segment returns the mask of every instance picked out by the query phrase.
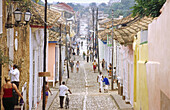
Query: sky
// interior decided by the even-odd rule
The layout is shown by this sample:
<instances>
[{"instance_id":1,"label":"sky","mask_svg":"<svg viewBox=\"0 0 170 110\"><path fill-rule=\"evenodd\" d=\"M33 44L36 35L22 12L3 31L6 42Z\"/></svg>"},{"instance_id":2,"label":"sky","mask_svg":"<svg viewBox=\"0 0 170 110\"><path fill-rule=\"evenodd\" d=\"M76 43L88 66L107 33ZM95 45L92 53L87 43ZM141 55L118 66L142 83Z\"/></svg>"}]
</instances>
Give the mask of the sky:
<instances>
[{"instance_id":1,"label":"sky","mask_svg":"<svg viewBox=\"0 0 170 110\"><path fill-rule=\"evenodd\" d=\"M90 3L94 2L99 3L104 3L102 2L107 3L110 1L108 0L47 0L47 2L51 3L56 2L60 2L71 3L69 2L76 3ZM45 0L41 0L43 1Z\"/></svg>"}]
</instances>

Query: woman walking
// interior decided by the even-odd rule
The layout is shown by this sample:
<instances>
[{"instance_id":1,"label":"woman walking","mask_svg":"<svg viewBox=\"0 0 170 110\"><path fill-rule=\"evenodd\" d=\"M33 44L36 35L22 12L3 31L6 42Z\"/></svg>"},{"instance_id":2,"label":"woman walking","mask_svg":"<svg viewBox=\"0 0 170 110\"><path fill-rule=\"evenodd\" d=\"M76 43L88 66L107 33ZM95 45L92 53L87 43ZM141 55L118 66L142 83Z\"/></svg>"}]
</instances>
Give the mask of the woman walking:
<instances>
[{"instance_id":1,"label":"woman walking","mask_svg":"<svg viewBox=\"0 0 170 110\"><path fill-rule=\"evenodd\" d=\"M93 63L93 66L94 74L96 69L97 63L95 59Z\"/></svg>"},{"instance_id":2,"label":"woman walking","mask_svg":"<svg viewBox=\"0 0 170 110\"><path fill-rule=\"evenodd\" d=\"M80 64L78 60L76 64L77 74L79 71L79 66Z\"/></svg>"},{"instance_id":3,"label":"woman walking","mask_svg":"<svg viewBox=\"0 0 170 110\"><path fill-rule=\"evenodd\" d=\"M45 82L45 108L46 106L49 94L47 93L50 92L52 96L52 93L49 87L47 82ZM43 96L43 88L41 92L42 94Z\"/></svg>"},{"instance_id":4,"label":"woman walking","mask_svg":"<svg viewBox=\"0 0 170 110\"><path fill-rule=\"evenodd\" d=\"M103 58L102 63L102 68L104 71L105 65L105 60Z\"/></svg>"},{"instance_id":5,"label":"woman walking","mask_svg":"<svg viewBox=\"0 0 170 110\"><path fill-rule=\"evenodd\" d=\"M2 98L3 102L3 105L5 110L14 110L14 104L15 106L14 101L13 90L15 90L18 95L23 99L23 97L17 88L17 86L16 85L11 83L10 80L10 78L9 77L5 77L5 82L7 83L3 85L1 89L1 95L3 99Z\"/></svg>"},{"instance_id":6,"label":"woman walking","mask_svg":"<svg viewBox=\"0 0 170 110\"><path fill-rule=\"evenodd\" d=\"M73 72L73 70L74 62L72 61L70 62L71 72Z\"/></svg>"}]
</instances>

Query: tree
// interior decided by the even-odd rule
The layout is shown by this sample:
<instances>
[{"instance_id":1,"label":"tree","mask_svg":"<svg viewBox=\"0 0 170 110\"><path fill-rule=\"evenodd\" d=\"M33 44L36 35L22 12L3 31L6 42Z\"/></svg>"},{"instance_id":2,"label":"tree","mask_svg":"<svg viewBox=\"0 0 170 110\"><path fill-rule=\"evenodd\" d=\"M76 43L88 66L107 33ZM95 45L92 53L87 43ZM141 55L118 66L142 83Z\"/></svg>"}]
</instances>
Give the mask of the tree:
<instances>
[{"instance_id":1,"label":"tree","mask_svg":"<svg viewBox=\"0 0 170 110\"><path fill-rule=\"evenodd\" d=\"M94 2L93 2L88 5L91 7L97 7L97 4Z\"/></svg>"},{"instance_id":2,"label":"tree","mask_svg":"<svg viewBox=\"0 0 170 110\"><path fill-rule=\"evenodd\" d=\"M158 17L160 14L160 10L163 5L166 1L167 0L135 0L137 4L136 4L132 7L133 11L132 10L133 16L138 16L142 17L146 16L150 16L154 18L154 17Z\"/></svg>"},{"instance_id":3,"label":"tree","mask_svg":"<svg viewBox=\"0 0 170 110\"><path fill-rule=\"evenodd\" d=\"M101 5L100 3L98 7L100 11L106 10L104 9L107 8L107 4L105 3L101 3Z\"/></svg>"},{"instance_id":4,"label":"tree","mask_svg":"<svg viewBox=\"0 0 170 110\"><path fill-rule=\"evenodd\" d=\"M99 4L99 7L106 7L108 5L106 3L103 3Z\"/></svg>"}]
</instances>

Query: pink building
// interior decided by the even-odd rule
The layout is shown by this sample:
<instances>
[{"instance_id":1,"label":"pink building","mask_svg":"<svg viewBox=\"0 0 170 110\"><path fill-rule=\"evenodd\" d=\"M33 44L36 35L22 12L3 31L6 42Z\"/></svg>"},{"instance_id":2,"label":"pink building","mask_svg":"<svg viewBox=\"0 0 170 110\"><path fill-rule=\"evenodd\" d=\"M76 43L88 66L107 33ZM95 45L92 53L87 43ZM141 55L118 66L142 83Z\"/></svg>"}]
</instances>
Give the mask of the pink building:
<instances>
[{"instance_id":1,"label":"pink building","mask_svg":"<svg viewBox=\"0 0 170 110\"><path fill-rule=\"evenodd\" d=\"M170 110L170 68L169 70L170 64L170 48L169 50L170 44L170 0L167 0L161 11L162 11L161 15L156 19L149 25L148 34L148 46L149 60L147 64L147 80L148 92L149 106L149 110Z\"/></svg>"}]
</instances>

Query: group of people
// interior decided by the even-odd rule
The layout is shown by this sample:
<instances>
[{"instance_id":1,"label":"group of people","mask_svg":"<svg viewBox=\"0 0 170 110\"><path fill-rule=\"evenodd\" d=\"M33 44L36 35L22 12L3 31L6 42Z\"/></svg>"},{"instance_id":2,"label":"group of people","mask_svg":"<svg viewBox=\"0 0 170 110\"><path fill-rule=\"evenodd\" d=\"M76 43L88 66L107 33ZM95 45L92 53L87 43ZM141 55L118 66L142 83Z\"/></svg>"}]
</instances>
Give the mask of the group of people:
<instances>
[{"instance_id":1,"label":"group of people","mask_svg":"<svg viewBox=\"0 0 170 110\"><path fill-rule=\"evenodd\" d=\"M108 79L105 75L105 78L102 74L102 73L101 71L97 77L97 81L99 84L99 92L101 93L103 86L104 88L104 92L108 92L108 87L110 84Z\"/></svg>"},{"instance_id":2,"label":"group of people","mask_svg":"<svg viewBox=\"0 0 170 110\"><path fill-rule=\"evenodd\" d=\"M84 61L86 56L87 62L91 61L92 63L93 59L93 51L91 50L87 50L87 55L84 50L83 52L83 57ZM97 53L96 51L94 56L95 56L96 59L97 57Z\"/></svg>"},{"instance_id":3,"label":"group of people","mask_svg":"<svg viewBox=\"0 0 170 110\"><path fill-rule=\"evenodd\" d=\"M77 74L79 71L80 63L81 62L77 61L75 67L76 65ZM74 68L74 62L72 61L70 61L71 72L73 72Z\"/></svg>"}]
</instances>

